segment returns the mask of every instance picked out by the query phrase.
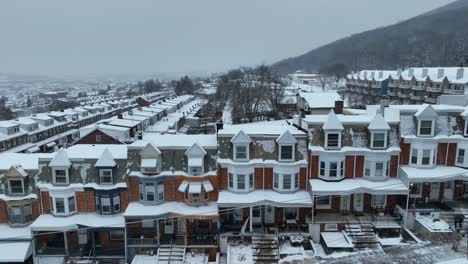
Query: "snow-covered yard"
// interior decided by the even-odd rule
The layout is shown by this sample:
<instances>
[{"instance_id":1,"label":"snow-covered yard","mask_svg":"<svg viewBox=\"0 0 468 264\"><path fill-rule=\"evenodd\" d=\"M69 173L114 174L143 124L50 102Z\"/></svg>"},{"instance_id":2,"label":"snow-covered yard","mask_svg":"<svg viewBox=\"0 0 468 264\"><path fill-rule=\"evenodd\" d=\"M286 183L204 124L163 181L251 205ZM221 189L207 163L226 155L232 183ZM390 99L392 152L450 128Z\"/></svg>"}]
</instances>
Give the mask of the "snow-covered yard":
<instances>
[{"instance_id":1,"label":"snow-covered yard","mask_svg":"<svg viewBox=\"0 0 468 264\"><path fill-rule=\"evenodd\" d=\"M231 264L254 264L253 257L253 253L254 253L253 249L252 244L248 243L249 244L246 243L242 244L232 244L229 246L228 259L228 263Z\"/></svg>"},{"instance_id":2,"label":"snow-covered yard","mask_svg":"<svg viewBox=\"0 0 468 264\"><path fill-rule=\"evenodd\" d=\"M232 107L230 101L228 101L225 106L223 112L222 116L223 124L228 124L228 125L232 124Z\"/></svg>"}]
</instances>

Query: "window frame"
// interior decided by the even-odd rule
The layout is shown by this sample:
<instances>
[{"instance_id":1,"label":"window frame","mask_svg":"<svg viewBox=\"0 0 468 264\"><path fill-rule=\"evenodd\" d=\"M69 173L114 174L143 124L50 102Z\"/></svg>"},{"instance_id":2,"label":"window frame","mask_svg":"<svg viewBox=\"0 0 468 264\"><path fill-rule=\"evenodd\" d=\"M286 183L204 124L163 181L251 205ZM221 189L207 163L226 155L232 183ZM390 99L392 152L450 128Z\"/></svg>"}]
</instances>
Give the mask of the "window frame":
<instances>
[{"instance_id":1,"label":"window frame","mask_svg":"<svg viewBox=\"0 0 468 264\"><path fill-rule=\"evenodd\" d=\"M235 143L237 144L233 144L233 155L234 161L248 161L249 159L249 144L243 144ZM245 156L244 158L240 158L237 156L239 152L238 151L237 147L245 148Z\"/></svg>"},{"instance_id":2,"label":"window frame","mask_svg":"<svg viewBox=\"0 0 468 264\"><path fill-rule=\"evenodd\" d=\"M277 191L283 191L287 192L296 191L299 189L299 172L293 173L280 173L274 172L273 179L273 189ZM285 188L285 178L289 178L289 188ZM297 187L296 185L297 182Z\"/></svg>"},{"instance_id":3,"label":"window frame","mask_svg":"<svg viewBox=\"0 0 468 264\"><path fill-rule=\"evenodd\" d=\"M376 131L371 133L371 148L376 149L385 149L387 148L387 144L388 138L387 140L388 134L388 132L378 131ZM375 138L377 134L382 135L383 135L383 146L376 146L375 143Z\"/></svg>"},{"instance_id":4,"label":"window frame","mask_svg":"<svg viewBox=\"0 0 468 264\"><path fill-rule=\"evenodd\" d=\"M333 160L320 160L319 165L320 163L319 172L319 178L326 180L340 180L344 178L345 176L345 159L335 159ZM331 174L332 168L331 170L332 164L336 164L336 169L333 170L336 172L336 176L330 176ZM321 165L325 165L324 169Z\"/></svg>"},{"instance_id":5,"label":"window frame","mask_svg":"<svg viewBox=\"0 0 468 264\"><path fill-rule=\"evenodd\" d=\"M431 167L435 165L436 165L436 163L435 159L437 154L436 152L436 148L422 147L414 147L412 146L410 150L410 162L409 164L413 166L424 167ZM424 151L429 151L429 163L427 164L423 164L424 155ZM416 164L414 161L415 157L416 159Z\"/></svg>"},{"instance_id":6,"label":"window frame","mask_svg":"<svg viewBox=\"0 0 468 264\"><path fill-rule=\"evenodd\" d=\"M325 148L328 149L341 149L341 144L342 132L340 131L329 131L325 132ZM329 137L330 135L334 135L336 134L337 136L337 146L330 146L329 141Z\"/></svg>"},{"instance_id":7,"label":"window frame","mask_svg":"<svg viewBox=\"0 0 468 264\"><path fill-rule=\"evenodd\" d=\"M294 161L295 159L295 144L279 144L279 161ZM291 153L290 151L291 157L289 158L283 158L283 148L288 148L290 147L291 149Z\"/></svg>"},{"instance_id":8,"label":"window frame","mask_svg":"<svg viewBox=\"0 0 468 264\"><path fill-rule=\"evenodd\" d=\"M249 192L253 190L254 190L255 182L255 176L254 172L250 173L228 173L228 178L229 176L228 183L228 188L230 191L239 192ZM239 175L242 175L244 180L243 179L244 188L239 188Z\"/></svg>"},{"instance_id":9,"label":"window frame","mask_svg":"<svg viewBox=\"0 0 468 264\"><path fill-rule=\"evenodd\" d=\"M59 167L52 167L53 184L56 185L68 185L69 183L69 168ZM65 176L65 182L58 182L57 179L57 171L64 171L65 173L64 178ZM58 175L61 177L63 177L63 175Z\"/></svg>"},{"instance_id":10,"label":"window frame","mask_svg":"<svg viewBox=\"0 0 468 264\"><path fill-rule=\"evenodd\" d=\"M26 192L24 183L24 179L18 178L9 178L8 180L7 178L8 186L8 190L9 194L14 195L24 195ZM21 187L22 191L20 192L13 192L13 186L12 188L11 182L17 182L15 181L21 182Z\"/></svg>"},{"instance_id":11,"label":"window frame","mask_svg":"<svg viewBox=\"0 0 468 264\"><path fill-rule=\"evenodd\" d=\"M113 170L111 169L99 169L99 176L100 184L109 185L113 184L114 179L113 178ZM103 181L104 178L108 178L109 176L110 178L110 182ZM107 172L110 172L110 176L109 175L105 175L103 174Z\"/></svg>"},{"instance_id":12,"label":"window frame","mask_svg":"<svg viewBox=\"0 0 468 264\"><path fill-rule=\"evenodd\" d=\"M431 119L420 119L422 120L418 120L418 122L417 135L423 137L430 137L434 136L434 126L435 120ZM426 127L422 127L422 123L424 122L431 122L430 133L428 134L421 133L421 129L429 129Z\"/></svg>"},{"instance_id":13,"label":"window frame","mask_svg":"<svg viewBox=\"0 0 468 264\"><path fill-rule=\"evenodd\" d=\"M52 208L51 212L55 215L63 216L67 215L71 215L77 213L78 211L75 192L71 193L64 193L51 195ZM63 212L58 212L57 209L57 202L62 200L63 204ZM70 199L72 199L74 204L72 209L70 203Z\"/></svg>"},{"instance_id":14,"label":"window frame","mask_svg":"<svg viewBox=\"0 0 468 264\"><path fill-rule=\"evenodd\" d=\"M325 196L316 196L315 199L315 203L316 209L331 209L331 196L329 195ZM322 200L327 200L328 198L328 204L319 204L319 201Z\"/></svg>"}]
</instances>

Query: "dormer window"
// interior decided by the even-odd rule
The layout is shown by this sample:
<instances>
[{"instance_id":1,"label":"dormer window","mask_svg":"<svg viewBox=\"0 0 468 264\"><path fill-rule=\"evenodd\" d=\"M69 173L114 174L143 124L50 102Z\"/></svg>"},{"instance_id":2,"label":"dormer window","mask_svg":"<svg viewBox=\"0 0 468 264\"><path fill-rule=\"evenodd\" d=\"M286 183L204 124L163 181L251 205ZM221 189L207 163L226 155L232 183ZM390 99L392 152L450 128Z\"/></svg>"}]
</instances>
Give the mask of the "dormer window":
<instances>
[{"instance_id":1,"label":"dormer window","mask_svg":"<svg viewBox=\"0 0 468 264\"><path fill-rule=\"evenodd\" d=\"M434 124L433 126L434 121L432 120L419 120L419 123L418 136L433 136L434 134Z\"/></svg>"},{"instance_id":2,"label":"dormer window","mask_svg":"<svg viewBox=\"0 0 468 264\"><path fill-rule=\"evenodd\" d=\"M54 184L67 184L69 183L68 170L69 169L53 169L53 176Z\"/></svg>"},{"instance_id":3,"label":"dormer window","mask_svg":"<svg viewBox=\"0 0 468 264\"><path fill-rule=\"evenodd\" d=\"M387 142L387 133L385 132L372 132L371 137L371 147L374 148L386 148Z\"/></svg>"},{"instance_id":4,"label":"dormer window","mask_svg":"<svg viewBox=\"0 0 468 264\"><path fill-rule=\"evenodd\" d=\"M188 173L189 173L195 176L200 175L204 173L204 157L207 153L198 143L194 143L185 153L187 160Z\"/></svg>"},{"instance_id":5,"label":"dormer window","mask_svg":"<svg viewBox=\"0 0 468 264\"><path fill-rule=\"evenodd\" d=\"M9 179L8 182L9 190L10 194L16 195L25 193L25 190L24 181L20 179Z\"/></svg>"},{"instance_id":6,"label":"dormer window","mask_svg":"<svg viewBox=\"0 0 468 264\"><path fill-rule=\"evenodd\" d=\"M100 179L100 183L103 184L112 184L113 182L112 169L100 169L99 171Z\"/></svg>"},{"instance_id":7,"label":"dormer window","mask_svg":"<svg viewBox=\"0 0 468 264\"><path fill-rule=\"evenodd\" d=\"M280 161L293 161L294 159L294 145L280 145Z\"/></svg>"},{"instance_id":8,"label":"dormer window","mask_svg":"<svg viewBox=\"0 0 468 264\"><path fill-rule=\"evenodd\" d=\"M242 161L247 160L249 159L248 154L248 145L240 145L236 144L235 146L234 144L234 158L237 162L237 160Z\"/></svg>"},{"instance_id":9,"label":"dormer window","mask_svg":"<svg viewBox=\"0 0 468 264\"><path fill-rule=\"evenodd\" d=\"M341 133L331 132L327 132L326 135L325 143L325 147L328 149L337 149L341 148Z\"/></svg>"}]
</instances>

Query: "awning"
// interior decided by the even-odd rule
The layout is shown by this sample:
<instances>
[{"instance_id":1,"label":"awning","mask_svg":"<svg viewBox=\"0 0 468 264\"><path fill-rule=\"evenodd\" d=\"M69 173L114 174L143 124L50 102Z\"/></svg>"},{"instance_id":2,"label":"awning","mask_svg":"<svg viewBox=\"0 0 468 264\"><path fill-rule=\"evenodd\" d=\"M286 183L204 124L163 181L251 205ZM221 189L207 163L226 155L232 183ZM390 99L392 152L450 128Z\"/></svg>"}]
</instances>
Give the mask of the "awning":
<instances>
[{"instance_id":1,"label":"awning","mask_svg":"<svg viewBox=\"0 0 468 264\"><path fill-rule=\"evenodd\" d=\"M0 241L0 263L7 262L17 262L22 263L30 257L32 253L32 245L31 241Z\"/></svg>"},{"instance_id":2,"label":"awning","mask_svg":"<svg viewBox=\"0 0 468 264\"><path fill-rule=\"evenodd\" d=\"M407 166L402 166L401 169L402 172L401 175L402 180L407 184L411 182L415 183L426 182L443 182L457 180L461 180L468 181L468 170L461 168L453 166L439 166L428 168L419 168Z\"/></svg>"},{"instance_id":3,"label":"awning","mask_svg":"<svg viewBox=\"0 0 468 264\"><path fill-rule=\"evenodd\" d=\"M33 147L32 147L26 150L26 152L30 153L34 153L40 151L40 148L36 146L35 146Z\"/></svg>"},{"instance_id":4,"label":"awning","mask_svg":"<svg viewBox=\"0 0 468 264\"><path fill-rule=\"evenodd\" d=\"M180 185L178 189L179 192L185 192L189 184L189 182L187 181L183 181Z\"/></svg>"},{"instance_id":5,"label":"awning","mask_svg":"<svg viewBox=\"0 0 468 264\"><path fill-rule=\"evenodd\" d=\"M38 217L30 226L32 231L60 231L75 230L82 226L93 228L98 228L102 227L109 228L121 228L125 227L125 221L123 215L102 215L95 213L80 213L71 216L65 217L55 216L51 214L43 214Z\"/></svg>"},{"instance_id":6,"label":"awning","mask_svg":"<svg viewBox=\"0 0 468 264\"><path fill-rule=\"evenodd\" d=\"M192 158L188 158L188 166L191 167L203 167L203 158L199 157L195 158L191 157Z\"/></svg>"},{"instance_id":7,"label":"awning","mask_svg":"<svg viewBox=\"0 0 468 264\"><path fill-rule=\"evenodd\" d=\"M313 195L348 195L353 194L366 193L378 195L388 195L392 194L397 195L404 195L408 194L408 188L400 179L392 178L382 181L372 181L365 179L361 179L346 179L336 182L330 182L319 179L312 179L308 181L311 187L311 191Z\"/></svg>"},{"instance_id":8,"label":"awning","mask_svg":"<svg viewBox=\"0 0 468 264\"><path fill-rule=\"evenodd\" d=\"M148 159L146 158L141 160L141 167L144 168L156 168L157 166L157 159Z\"/></svg>"},{"instance_id":9,"label":"awning","mask_svg":"<svg viewBox=\"0 0 468 264\"><path fill-rule=\"evenodd\" d=\"M209 181L203 181L202 183L205 190L205 192L210 192L214 190L213 186L212 185Z\"/></svg>"},{"instance_id":10,"label":"awning","mask_svg":"<svg viewBox=\"0 0 468 264\"><path fill-rule=\"evenodd\" d=\"M49 142L51 143L47 143L46 146L49 147L53 147L57 144L54 142Z\"/></svg>"},{"instance_id":11,"label":"awning","mask_svg":"<svg viewBox=\"0 0 468 264\"><path fill-rule=\"evenodd\" d=\"M312 206L312 202L310 194L306 191L300 190L293 193L279 193L275 191L271 190L257 190L246 193L235 193L228 191L223 191L219 192L217 204L221 207L245 207L265 205L269 205L282 208L298 207L311 208Z\"/></svg>"},{"instance_id":12,"label":"awning","mask_svg":"<svg viewBox=\"0 0 468 264\"><path fill-rule=\"evenodd\" d=\"M189 193L201 193L201 183L199 182L193 182L189 184Z\"/></svg>"}]
</instances>

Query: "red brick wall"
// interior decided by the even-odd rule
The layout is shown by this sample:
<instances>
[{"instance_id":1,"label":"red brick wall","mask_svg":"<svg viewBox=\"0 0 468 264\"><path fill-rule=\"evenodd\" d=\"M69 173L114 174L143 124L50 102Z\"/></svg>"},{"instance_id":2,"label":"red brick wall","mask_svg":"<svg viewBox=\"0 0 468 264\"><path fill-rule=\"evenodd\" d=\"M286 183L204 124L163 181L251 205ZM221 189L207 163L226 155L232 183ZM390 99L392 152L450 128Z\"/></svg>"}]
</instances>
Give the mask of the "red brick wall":
<instances>
[{"instance_id":1,"label":"red brick wall","mask_svg":"<svg viewBox=\"0 0 468 264\"><path fill-rule=\"evenodd\" d=\"M448 144L446 143L439 143L437 149L437 153L436 164L439 165L445 165L446 161L447 150Z\"/></svg>"},{"instance_id":2,"label":"red brick wall","mask_svg":"<svg viewBox=\"0 0 468 264\"><path fill-rule=\"evenodd\" d=\"M397 155L393 155L392 157L391 155L390 166L390 170L389 172L391 177L396 177L398 173L398 157Z\"/></svg>"},{"instance_id":3,"label":"red brick wall","mask_svg":"<svg viewBox=\"0 0 468 264\"><path fill-rule=\"evenodd\" d=\"M404 139L402 137L400 144L401 153L400 154L400 165L407 165L409 164L410 152L410 144L404 143Z\"/></svg>"},{"instance_id":4,"label":"red brick wall","mask_svg":"<svg viewBox=\"0 0 468 264\"><path fill-rule=\"evenodd\" d=\"M228 188L228 175L227 168L223 168L219 166L218 166L219 182L219 190L227 190Z\"/></svg>"},{"instance_id":5,"label":"red brick wall","mask_svg":"<svg viewBox=\"0 0 468 264\"><path fill-rule=\"evenodd\" d=\"M299 172L299 188L303 190L307 189L306 188L307 182L307 168L301 168Z\"/></svg>"},{"instance_id":6,"label":"red brick wall","mask_svg":"<svg viewBox=\"0 0 468 264\"><path fill-rule=\"evenodd\" d=\"M448 149L447 166L454 166L455 164L456 154L457 148L457 144L455 143L449 143Z\"/></svg>"},{"instance_id":7,"label":"red brick wall","mask_svg":"<svg viewBox=\"0 0 468 264\"><path fill-rule=\"evenodd\" d=\"M265 189L273 189L273 168L265 168Z\"/></svg>"},{"instance_id":8,"label":"red brick wall","mask_svg":"<svg viewBox=\"0 0 468 264\"><path fill-rule=\"evenodd\" d=\"M88 212L95 212L96 210L96 204L95 192L93 191L85 191L85 196L86 206L85 211Z\"/></svg>"},{"instance_id":9,"label":"red brick wall","mask_svg":"<svg viewBox=\"0 0 468 264\"><path fill-rule=\"evenodd\" d=\"M319 156L311 156L311 161L309 165L310 167L311 165L311 178L318 178L319 170Z\"/></svg>"},{"instance_id":10,"label":"red brick wall","mask_svg":"<svg viewBox=\"0 0 468 264\"><path fill-rule=\"evenodd\" d=\"M263 183L264 179L263 174L263 168L255 168L254 173L254 178L255 176L254 183L254 189L263 189Z\"/></svg>"},{"instance_id":11,"label":"red brick wall","mask_svg":"<svg viewBox=\"0 0 468 264\"><path fill-rule=\"evenodd\" d=\"M454 182L455 186L454 191L454 200L462 200L463 198L463 181L458 180Z\"/></svg>"},{"instance_id":12,"label":"red brick wall","mask_svg":"<svg viewBox=\"0 0 468 264\"><path fill-rule=\"evenodd\" d=\"M85 197L85 196L84 192L75 192L76 201L77 207L77 211L80 212L86 212Z\"/></svg>"},{"instance_id":13,"label":"red brick wall","mask_svg":"<svg viewBox=\"0 0 468 264\"><path fill-rule=\"evenodd\" d=\"M41 213L40 202L39 200L34 200L32 204L33 220L35 220L40 214Z\"/></svg>"},{"instance_id":14,"label":"red brick wall","mask_svg":"<svg viewBox=\"0 0 468 264\"><path fill-rule=\"evenodd\" d=\"M42 203L43 207L43 213L50 213L52 208L51 209L51 204L50 197L48 192L41 192Z\"/></svg>"},{"instance_id":15,"label":"red brick wall","mask_svg":"<svg viewBox=\"0 0 468 264\"><path fill-rule=\"evenodd\" d=\"M139 201L139 187L138 178L136 177L128 177L127 183L128 187L127 190L129 193L129 197L130 201Z\"/></svg>"},{"instance_id":16,"label":"red brick wall","mask_svg":"<svg viewBox=\"0 0 468 264\"><path fill-rule=\"evenodd\" d=\"M0 223L3 223L8 222L8 212L6 203L4 201L0 201Z\"/></svg>"},{"instance_id":17,"label":"red brick wall","mask_svg":"<svg viewBox=\"0 0 468 264\"><path fill-rule=\"evenodd\" d=\"M353 178L354 176L354 166L355 156L346 156L345 161L345 178Z\"/></svg>"},{"instance_id":18,"label":"red brick wall","mask_svg":"<svg viewBox=\"0 0 468 264\"><path fill-rule=\"evenodd\" d=\"M362 177L364 172L363 173L364 167L364 160L365 160L364 156L356 156L356 172L355 177Z\"/></svg>"},{"instance_id":19,"label":"red brick wall","mask_svg":"<svg viewBox=\"0 0 468 264\"><path fill-rule=\"evenodd\" d=\"M123 143L115 139L115 138L104 133L102 131L96 130L90 134L80 139L76 144L123 144ZM96 136L99 135L101 136L101 141L99 142L96 141Z\"/></svg>"}]
</instances>

